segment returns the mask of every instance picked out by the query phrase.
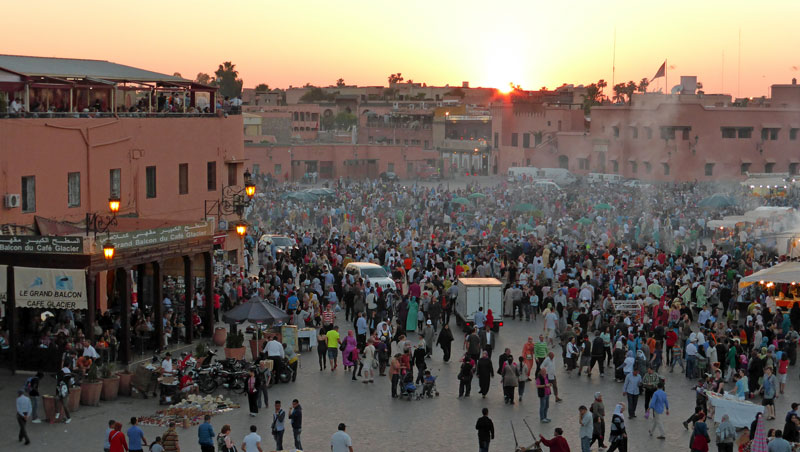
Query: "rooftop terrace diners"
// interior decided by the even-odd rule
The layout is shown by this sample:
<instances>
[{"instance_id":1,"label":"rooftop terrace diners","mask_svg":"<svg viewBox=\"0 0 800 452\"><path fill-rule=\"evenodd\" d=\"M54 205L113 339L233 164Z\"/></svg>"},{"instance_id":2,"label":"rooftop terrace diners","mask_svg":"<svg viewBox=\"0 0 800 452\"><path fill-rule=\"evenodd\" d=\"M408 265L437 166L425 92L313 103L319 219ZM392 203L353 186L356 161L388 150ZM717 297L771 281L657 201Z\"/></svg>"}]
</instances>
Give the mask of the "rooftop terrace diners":
<instances>
[{"instance_id":1,"label":"rooftop terrace diners","mask_svg":"<svg viewBox=\"0 0 800 452\"><path fill-rule=\"evenodd\" d=\"M0 55L0 118L41 118L70 117L78 118L101 117L163 117L212 115L238 112L238 107L226 99L219 98L216 87L199 84L185 79L113 63L108 61Z\"/></svg>"}]
</instances>

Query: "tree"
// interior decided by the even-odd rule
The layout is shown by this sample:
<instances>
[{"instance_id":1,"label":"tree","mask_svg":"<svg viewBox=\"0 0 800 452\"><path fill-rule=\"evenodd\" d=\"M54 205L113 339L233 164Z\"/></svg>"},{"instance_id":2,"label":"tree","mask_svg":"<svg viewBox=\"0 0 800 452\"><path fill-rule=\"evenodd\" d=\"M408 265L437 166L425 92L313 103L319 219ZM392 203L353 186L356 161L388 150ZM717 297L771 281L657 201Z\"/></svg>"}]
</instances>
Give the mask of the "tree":
<instances>
[{"instance_id":1,"label":"tree","mask_svg":"<svg viewBox=\"0 0 800 452\"><path fill-rule=\"evenodd\" d=\"M645 93L647 92L647 88L649 85L649 80L646 78L642 78L642 79L639 84L637 90L641 93Z\"/></svg>"},{"instance_id":2,"label":"tree","mask_svg":"<svg viewBox=\"0 0 800 452\"><path fill-rule=\"evenodd\" d=\"M394 99L398 91L397 89L391 88L387 88L383 90L383 95L384 99Z\"/></svg>"},{"instance_id":3,"label":"tree","mask_svg":"<svg viewBox=\"0 0 800 452\"><path fill-rule=\"evenodd\" d=\"M410 85L414 83L412 79L409 79L405 82Z\"/></svg>"},{"instance_id":4,"label":"tree","mask_svg":"<svg viewBox=\"0 0 800 452\"><path fill-rule=\"evenodd\" d=\"M584 95L583 106L584 112L587 117L590 113L592 105L593 106L601 104L602 95L599 86L594 83L586 86L586 94Z\"/></svg>"},{"instance_id":5,"label":"tree","mask_svg":"<svg viewBox=\"0 0 800 452\"><path fill-rule=\"evenodd\" d=\"M616 103L620 103L624 102L625 98L625 93L626 83L620 83L613 86L613 90L614 94L611 100Z\"/></svg>"},{"instance_id":6,"label":"tree","mask_svg":"<svg viewBox=\"0 0 800 452\"><path fill-rule=\"evenodd\" d=\"M607 83L604 79L600 79L596 84L599 91L599 101L602 101L605 96L603 94L603 90L606 86L607 88Z\"/></svg>"},{"instance_id":7,"label":"tree","mask_svg":"<svg viewBox=\"0 0 800 452\"><path fill-rule=\"evenodd\" d=\"M194 81L197 83L205 85L211 85L215 83L215 79L210 76L209 74L200 72L202 73L198 73Z\"/></svg>"},{"instance_id":8,"label":"tree","mask_svg":"<svg viewBox=\"0 0 800 452\"><path fill-rule=\"evenodd\" d=\"M457 87L445 93L445 96L456 96L461 98L462 100L466 95L466 94L462 88L458 87Z\"/></svg>"},{"instance_id":9,"label":"tree","mask_svg":"<svg viewBox=\"0 0 800 452\"><path fill-rule=\"evenodd\" d=\"M629 81L625 87L623 92L624 92L627 97L629 106L632 102L632 97L635 92L636 92L637 88L637 84L633 81Z\"/></svg>"},{"instance_id":10,"label":"tree","mask_svg":"<svg viewBox=\"0 0 800 452\"><path fill-rule=\"evenodd\" d=\"M390 85L402 82L405 79L401 76L403 75L399 72L395 74L394 73L392 74L388 77L388 81Z\"/></svg>"},{"instance_id":11,"label":"tree","mask_svg":"<svg viewBox=\"0 0 800 452\"><path fill-rule=\"evenodd\" d=\"M426 96L427 95L423 92L419 92L415 95L415 99L418 100L425 100Z\"/></svg>"},{"instance_id":12,"label":"tree","mask_svg":"<svg viewBox=\"0 0 800 452\"><path fill-rule=\"evenodd\" d=\"M174 77L183 78L181 74L182 73L176 72L174 72L173 75Z\"/></svg>"},{"instance_id":13,"label":"tree","mask_svg":"<svg viewBox=\"0 0 800 452\"><path fill-rule=\"evenodd\" d=\"M336 82L336 86L339 87L343 87L345 86L345 82L343 78L339 78Z\"/></svg>"},{"instance_id":14,"label":"tree","mask_svg":"<svg viewBox=\"0 0 800 452\"><path fill-rule=\"evenodd\" d=\"M337 129L342 130L347 130L351 127L357 124L357 116L354 114L345 112L341 112L336 115L335 120L335 124Z\"/></svg>"},{"instance_id":15,"label":"tree","mask_svg":"<svg viewBox=\"0 0 800 452\"><path fill-rule=\"evenodd\" d=\"M228 97L239 97L241 94L243 82L238 76L238 72L235 68L235 64L229 61L220 64L215 74L220 90L220 95Z\"/></svg>"},{"instance_id":16,"label":"tree","mask_svg":"<svg viewBox=\"0 0 800 452\"><path fill-rule=\"evenodd\" d=\"M331 101L335 99L335 93L328 93L321 88L317 87L313 87L302 95L299 102L306 103L313 103L325 101Z\"/></svg>"},{"instance_id":17,"label":"tree","mask_svg":"<svg viewBox=\"0 0 800 452\"><path fill-rule=\"evenodd\" d=\"M260 93L264 93L269 91L269 87L268 84L264 83L261 83L257 85L256 84L255 91Z\"/></svg>"}]
</instances>

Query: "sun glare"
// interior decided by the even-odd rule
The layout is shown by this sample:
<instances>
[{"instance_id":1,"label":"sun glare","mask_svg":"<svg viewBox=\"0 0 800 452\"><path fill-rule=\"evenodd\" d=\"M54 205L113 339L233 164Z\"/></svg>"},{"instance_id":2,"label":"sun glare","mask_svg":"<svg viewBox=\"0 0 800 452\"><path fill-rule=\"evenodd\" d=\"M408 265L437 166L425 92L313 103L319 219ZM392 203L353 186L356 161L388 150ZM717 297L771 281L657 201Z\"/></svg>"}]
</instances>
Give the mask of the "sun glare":
<instances>
[{"instance_id":1,"label":"sun glare","mask_svg":"<svg viewBox=\"0 0 800 452\"><path fill-rule=\"evenodd\" d=\"M513 88L511 83L510 82L507 84L501 85L496 89L500 92L504 94L507 94L511 92Z\"/></svg>"}]
</instances>

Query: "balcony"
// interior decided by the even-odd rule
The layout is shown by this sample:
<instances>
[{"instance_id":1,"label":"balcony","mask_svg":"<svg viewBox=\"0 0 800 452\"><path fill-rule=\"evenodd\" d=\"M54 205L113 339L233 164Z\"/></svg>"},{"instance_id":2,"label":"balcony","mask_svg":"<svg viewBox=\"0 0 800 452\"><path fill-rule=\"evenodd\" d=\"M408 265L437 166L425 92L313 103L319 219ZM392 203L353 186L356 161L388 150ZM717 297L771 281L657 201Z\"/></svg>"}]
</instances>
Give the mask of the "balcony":
<instances>
[{"instance_id":1,"label":"balcony","mask_svg":"<svg viewBox=\"0 0 800 452\"><path fill-rule=\"evenodd\" d=\"M441 145L439 146L440 150L447 151L468 151L475 152L476 148L480 152L489 152L491 148L487 140L483 139L473 140L444 139Z\"/></svg>"}]
</instances>

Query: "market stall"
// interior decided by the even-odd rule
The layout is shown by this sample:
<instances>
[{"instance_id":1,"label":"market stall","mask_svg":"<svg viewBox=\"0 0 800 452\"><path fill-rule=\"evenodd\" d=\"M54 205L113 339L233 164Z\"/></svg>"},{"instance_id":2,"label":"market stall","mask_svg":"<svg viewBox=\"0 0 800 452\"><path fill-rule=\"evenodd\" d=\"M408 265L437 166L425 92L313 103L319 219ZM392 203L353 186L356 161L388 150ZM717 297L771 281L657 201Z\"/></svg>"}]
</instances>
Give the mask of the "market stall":
<instances>
[{"instance_id":1,"label":"market stall","mask_svg":"<svg viewBox=\"0 0 800 452\"><path fill-rule=\"evenodd\" d=\"M800 270L800 262L790 262L786 261L765 269L743 278L739 281L739 287L744 288L754 284L758 284L771 295L774 300L776 305L783 308L790 308L795 303L800 301Z\"/></svg>"},{"instance_id":2,"label":"market stall","mask_svg":"<svg viewBox=\"0 0 800 452\"><path fill-rule=\"evenodd\" d=\"M748 401L736 399L735 395L715 393L710 391L706 391L708 401L713 408L713 419L715 423L720 423L724 415L728 415L731 423L738 428L749 427L757 414L764 412L764 407Z\"/></svg>"}]
</instances>

